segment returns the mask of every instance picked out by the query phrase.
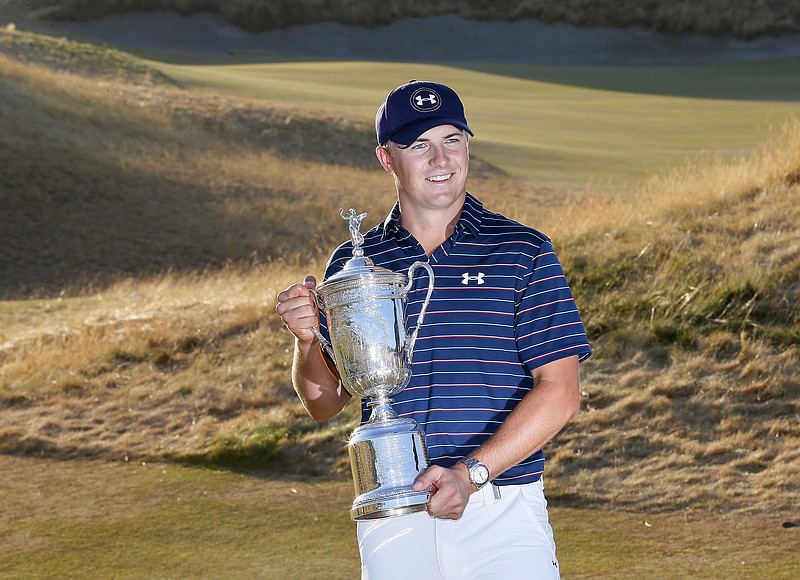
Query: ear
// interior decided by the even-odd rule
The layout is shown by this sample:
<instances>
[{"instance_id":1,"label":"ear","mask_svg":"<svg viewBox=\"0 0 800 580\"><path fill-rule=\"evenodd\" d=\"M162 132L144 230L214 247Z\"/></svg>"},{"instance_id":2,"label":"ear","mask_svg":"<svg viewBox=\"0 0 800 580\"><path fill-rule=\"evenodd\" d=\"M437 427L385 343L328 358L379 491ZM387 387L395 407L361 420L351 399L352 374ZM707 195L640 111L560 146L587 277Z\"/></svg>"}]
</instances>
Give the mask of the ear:
<instances>
[{"instance_id":1,"label":"ear","mask_svg":"<svg viewBox=\"0 0 800 580\"><path fill-rule=\"evenodd\" d=\"M376 154L378 159L382 166L390 175L394 175L393 163L391 157L384 147L378 146L376 149Z\"/></svg>"}]
</instances>

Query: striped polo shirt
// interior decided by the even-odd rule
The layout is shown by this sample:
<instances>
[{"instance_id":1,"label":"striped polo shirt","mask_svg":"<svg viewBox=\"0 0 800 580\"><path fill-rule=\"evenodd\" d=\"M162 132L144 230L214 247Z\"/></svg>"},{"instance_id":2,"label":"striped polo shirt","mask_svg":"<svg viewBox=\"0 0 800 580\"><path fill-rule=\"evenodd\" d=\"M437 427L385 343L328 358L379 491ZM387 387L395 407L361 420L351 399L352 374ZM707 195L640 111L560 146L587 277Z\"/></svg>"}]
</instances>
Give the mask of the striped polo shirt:
<instances>
[{"instance_id":1,"label":"striped polo shirt","mask_svg":"<svg viewBox=\"0 0 800 580\"><path fill-rule=\"evenodd\" d=\"M538 231L485 209L480 201L467 192L464 209L451 237L427 257L420 243L399 224L399 207L397 203L385 221L364 234L363 252L378 266L405 273L415 261L428 261L435 274L435 287L413 351L412 376L407 388L393 396L393 409L401 416L414 418L424 430L431 462L447 467L474 451L492 435L533 385L531 372L541 365L576 354L582 362L592 354L583 325L560 263L548 238ZM492 480L496 485L523 484L539 480L544 470L544 454L541 450ZM406 328L414 328L429 285L426 272L418 270L407 300ZM348 241L335 250L326 269L325 279L339 271L352 256L352 242ZM362 401L362 422L369 418L370 410ZM323 313L321 324L324 335L329 338Z\"/></svg>"}]
</instances>

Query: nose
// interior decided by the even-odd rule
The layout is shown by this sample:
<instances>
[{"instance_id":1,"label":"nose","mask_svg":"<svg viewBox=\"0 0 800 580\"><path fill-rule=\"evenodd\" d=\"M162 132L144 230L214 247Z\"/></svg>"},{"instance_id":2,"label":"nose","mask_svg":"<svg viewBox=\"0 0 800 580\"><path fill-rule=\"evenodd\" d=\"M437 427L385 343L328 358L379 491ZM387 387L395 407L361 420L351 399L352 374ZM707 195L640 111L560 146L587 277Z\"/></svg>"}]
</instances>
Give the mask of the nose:
<instances>
[{"instance_id":1,"label":"nose","mask_svg":"<svg viewBox=\"0 0 800 580\"><path fill-rule=\"evenodd\" d=\"M439 145L431 144L431 164L437 166L445 166L447 163L449 158L448 153L445 147Z\"/></svg>"}]
</instances>

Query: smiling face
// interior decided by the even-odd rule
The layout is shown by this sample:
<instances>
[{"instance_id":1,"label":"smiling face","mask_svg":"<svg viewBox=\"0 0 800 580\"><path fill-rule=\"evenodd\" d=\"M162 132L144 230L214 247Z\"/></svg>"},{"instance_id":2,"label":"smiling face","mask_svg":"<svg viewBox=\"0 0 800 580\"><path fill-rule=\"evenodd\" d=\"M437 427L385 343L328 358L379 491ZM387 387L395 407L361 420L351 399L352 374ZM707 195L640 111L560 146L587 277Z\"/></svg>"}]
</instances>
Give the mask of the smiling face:
<instances>
[{"instance_id":1,"label":"smiling face","mask_svg":"<svg viewBox=\"0 0 800 580\"><path fill-rule=\"evenodd\" d=\"M458 213L463 205L469 162L469 151L467 138L462 130L452 125L441 125L428 130L422 134L406 149L391 145L391 152L382 146L377 149L377 155L383 167L394 179L397 189L401 212L413 212L418 215L424 215L430 212L438 214L443 211L452 217Z\"/></svg>"}]
</instances>

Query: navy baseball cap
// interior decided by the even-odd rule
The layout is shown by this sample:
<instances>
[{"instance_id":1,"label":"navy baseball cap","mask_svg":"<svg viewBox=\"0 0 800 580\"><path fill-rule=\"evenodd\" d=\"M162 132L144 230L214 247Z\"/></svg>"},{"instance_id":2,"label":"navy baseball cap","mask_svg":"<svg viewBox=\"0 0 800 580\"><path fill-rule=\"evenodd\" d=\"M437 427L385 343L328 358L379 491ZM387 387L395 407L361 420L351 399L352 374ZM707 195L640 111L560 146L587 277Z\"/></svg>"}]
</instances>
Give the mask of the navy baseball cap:
<instances>
[{"instance_id":1,"label":"navy baseball cap","mask_svg":"<svg viewBox=\"0 0 800 580\"><path fill-rule=\"evenodd\" d=\"M421 134L434 127L441 125L453 125L474 135L468 127L462 102L454 91L445 85L433 82L412 80L390 92L377 111L375 126L379 146L390 140L403 147L411 145Z\"/></svg>"}]
</instances>

